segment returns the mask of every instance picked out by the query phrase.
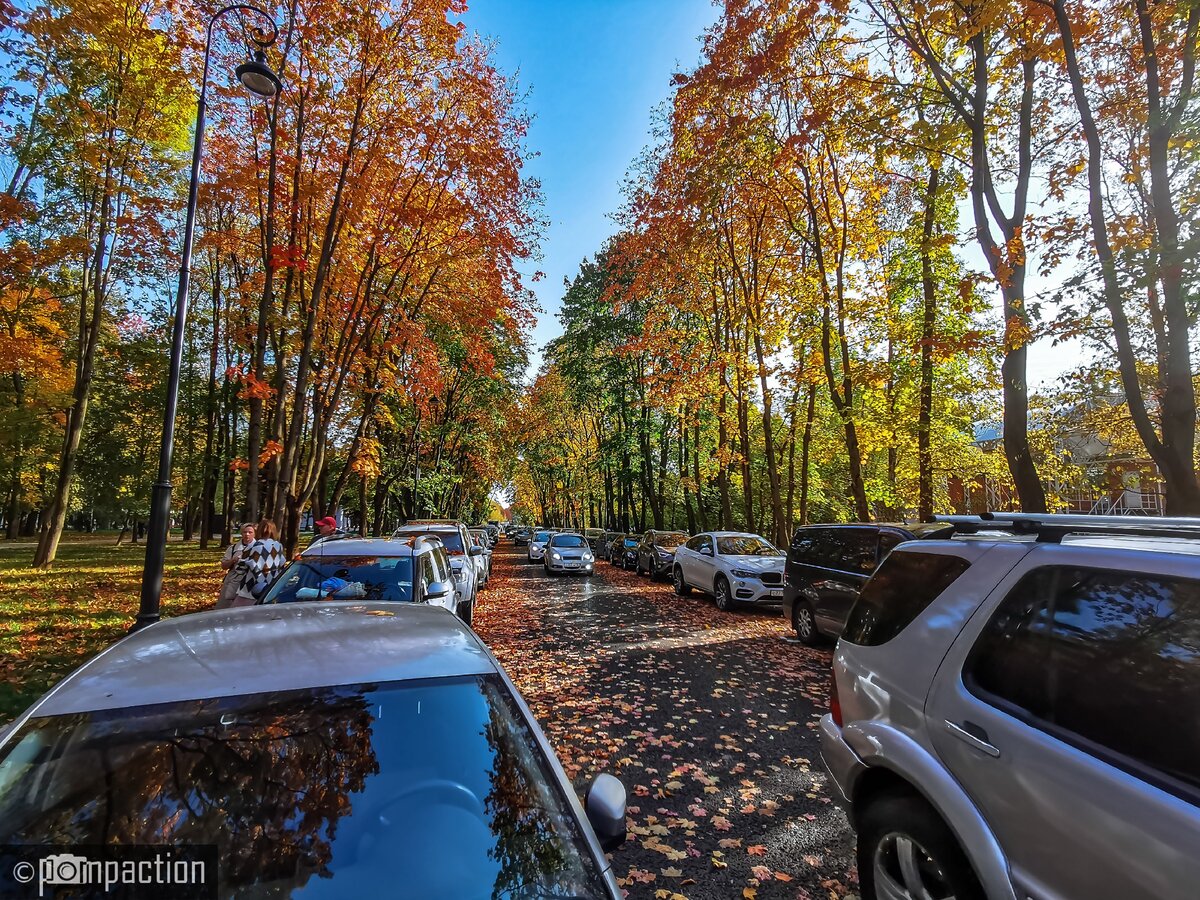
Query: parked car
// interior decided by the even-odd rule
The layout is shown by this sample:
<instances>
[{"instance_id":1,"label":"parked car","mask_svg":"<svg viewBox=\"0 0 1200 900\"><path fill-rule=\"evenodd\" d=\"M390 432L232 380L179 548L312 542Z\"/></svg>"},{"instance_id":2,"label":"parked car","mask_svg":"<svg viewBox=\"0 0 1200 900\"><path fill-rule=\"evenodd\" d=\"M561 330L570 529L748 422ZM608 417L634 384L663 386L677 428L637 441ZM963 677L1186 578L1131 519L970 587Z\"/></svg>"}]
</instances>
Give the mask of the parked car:
<instances>
[{"instance_id":1,"label":"parked car","mask_svg":"<svg viewBox=\"0 0 1200 900\"><path fill-rule=\"evenodd\" d=\"M334 542L322 542L310 547L286 566L258 603L269 605L307 601L329 601L359 599L369 602L409 602L434 604L460 614L468 613L451 571L448 554L441 540L433 536L418 535L406 538L378 539L344 538Z\"/></svg>"},{"instance_id":2,"label":"parked car","mask_svg":"<svg viewBox=\"0 0 1200 900\"><path fill-rule=\"evenodd\" d=\"M488 534L484 528L474 528L469 531L475 544L481 548L482 553L473 558L475 562L480 579L479 583L482 590L490 579L490 570L492 554L492 543Z\"/></svg>"},{"instance_id":3,"label":"parked car","mask_svg":"<svg viewBox=\"0 0 1200 900\"><path fill-rule=\"evenodd\" d=\"M549 540L553 532L549 530L544 529L533 532L528 545L527 553L527 557L530 562L540 561L544 555L545 547Z\"/></svg>"},{"instance_id":4,"label":"parked car","mask_svg":"<svg viewBox=\"0 0 1200 900\"><path fill-rule=\"evenodd\" d=\"M946 537L952 533L952 526L935 522L908 525L878 524L816 525L799 527L794 533L787 555L785 571L783 605L784 616L803 643L813 645L825 638L835 638L841 634L850 611L865 583L891 549L903 541Z\"/></svg>"},{"instance_id":5,"label":"parked car","mask_svg":"<svg viewBox=\"0 0 1200 900\"><path fill-rule=\"evenodd\" d=\"M782 601L784 554L763 537L754 534L734 532L706 532L693 537L676 549L672 574L675 593L686 597L694 588L713 596L718 609L730 610L739 602L767 608L780 608Z\"/></svg>"},{"instance_id":6,"label":"parked car","mask_svg":"<svg viewBox=\"0 0 1200 900\"><path fill-rule=\"evenodd\" d=\"M84 855L100 845L157 845L186 854L186 845L216 846L211 897L302 895L353 897L622 897L605 854L625 840L625 789L610 774L597 775L582 805L525 702L486 646L463 623L444 610L423 605L353 601L219 610L169 618L124 638L68 676L22 715L0 740L0 840L10 873L17 857L37 865L49 845Z\"/></svg>"},{"instance_id":7,"label":"parked car","mask_svg":"<svg viewBox=\"0 0 1200 900\"><path fill-rule=\"evenodd\" d=\"M635 568L637 561L637 548L640 542L640 534L629 533L621 536L613 542L609 563L625 569Z\"/></svg>"},{"instance_id":8,"label":"parked car","mask_svg":"<svg viewBox=\"0 0 1200 900\"><path fill-rule=\"evenodd\" d=\"M562 532L551 535L543 553L543 565L548 574L570 573L576 572L590 576L594 571L594 555L585 537L577 533Z\"/></svg>"},{"instance_id":9,"label":"parked car","mask_svg":"<svg viewBox=\"0 0 1200 900\"><path fill-rule=\"evenodd\" d=\"M458 520L413 520L397 529L393 536L408 536L424 534L439 537L445 546L450 558L451 569L463 600L460 606L463 620L471 624L480 584L477 567L473 558L482 554L482 549L475 546L465 525Z\"/></svg>"},{"instance_id":10,"label":"parked car","mask_svg":"<svg viewBox=\"0 0 1200 900\"><path fill-rule=\"evenodd\" d=\"M996 513L993 518L949 517L957 533L978 532L974 537L904 543L894 549L863 589L834 653L831 710L820 722L822 754L857 836L858 870L862 899L929 897L1089 900L1194 900L1200 880L1200 538L1200 521Z\"/></svg>"},{"instance_id":11,"label":"parked car","mask_svg":"<svg viewBox=\"0 0 1200 900\"><path fill-rule=\"evenodd\" d=\"M514 546L527 546L531 538L533 531L527 527L523 527L516 529L513 533L513 540Z\"/></svg>"},{"instance_id":12,"label":"parked car","mask_svg":"<svg viewBox=\"0 0 1200 900\"><path fill-rule=\"evenodd\" d=\"M684 543L689 538L685 532L674 532L650 530L643 537L637 548L636 570L640 575L644 570L652 580L670 577L674 560L676 548Z\"/></svg>"},{"instance_id":13,"label":"parked car","mask_svg":"<svg viewBox=\"0 0 1200 900\"><path fill-rule=\"evenodd\" d=\"M583 534L589 546L594 553L598 552L600 543L605 533L603 529L597 528L588 528L583 530Z\"/></svg>"},{"instance_id":14,"label":"parked car","mask_svg":"<svg viewBox=\"0 0 1200 900\"><path fill-rule=\"evenodd\" d=\"M596 553L597 557L611 562L611 556L613 549L615 543L625 536L622 532L604 532L599 547Z\"/></svg>"}]
</instances>

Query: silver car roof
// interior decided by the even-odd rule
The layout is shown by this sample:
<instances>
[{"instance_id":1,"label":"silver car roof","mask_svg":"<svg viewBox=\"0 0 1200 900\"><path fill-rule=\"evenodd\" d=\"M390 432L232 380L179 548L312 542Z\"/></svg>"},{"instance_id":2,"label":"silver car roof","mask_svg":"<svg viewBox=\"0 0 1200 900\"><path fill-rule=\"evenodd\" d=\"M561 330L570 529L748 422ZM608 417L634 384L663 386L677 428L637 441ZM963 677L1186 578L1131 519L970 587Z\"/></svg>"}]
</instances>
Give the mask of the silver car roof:
<instances>
[{"instance_id":1,"label":"silver car roof","mask_svg":"<svg viewBox=\"0 0 1200 900\"><path fill-rule=\"evenodd\" d=\"M302 558L329 556L412 556L416 536L392 538L344 538L320 541L302 552Z\"/></svg>"},{"instance_id":2,"label":"silver car roof","mask_svg":"<svg viewBox=\"0 0 1200 900\"><path fill-rule=\"evenodd\" d=\"M122 639L66 678L34 709L33 715L51 715L315 687L494 673L497 667L477 637L452 612L439 607L396 602L366 603L349 601L280 604L210 611L166 619Z\"/></svg>"}]
</instances>

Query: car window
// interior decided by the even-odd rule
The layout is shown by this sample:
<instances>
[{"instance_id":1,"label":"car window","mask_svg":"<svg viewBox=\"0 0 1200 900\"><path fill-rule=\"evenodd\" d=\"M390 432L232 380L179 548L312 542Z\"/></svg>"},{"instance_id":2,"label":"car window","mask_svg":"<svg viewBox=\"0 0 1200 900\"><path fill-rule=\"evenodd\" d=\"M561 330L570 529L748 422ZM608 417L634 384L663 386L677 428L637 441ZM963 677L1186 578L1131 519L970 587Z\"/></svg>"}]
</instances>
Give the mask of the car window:
<instances>
[{"instance_id":1,"label":"car window","mask_svg":"<svg viewBox=\"0 0 1200 900\"><path fill-rule=\"evenodd\" d=\"M663 533L655 536L652 543L656 546L666 548L675 548L684 544L687 540L687 535L682 533Z\"/></svg>"},{"instance_id":2,"label":"car window","mask_svg":"<svg viewBox=\"0 0 1200 900\"><path fill-rule=\"evenodd\" d=\"M1147 769L1174 784L1200 791L1200 608L1200 580L1070 567L1043 567L1026 574L1001 603L973 649L964 673L969 687L982 698L996 700L1038 726L1145 778Z\"/></svg>"},{"instance_id":3,"label":"car window","mask_svg":"<svg viewBox=\"0 0 1200 900\"><path fill-rule=\"evenodd\" d=\"M434 568L435 580L443 582L448 582L453 580L448 554L443 547L437 547L430 554Z\"/></svg>"},{"instance_id":4,"label":"car window","mask_svg":"<svg viewBox=\"0 0 1200 900\"><path fill-rule=\"evenodd\" d=\"M889 556L863 588L849 615L842 639L863 646L876 646L888 642L902 631L969 567L969 562L955 555L915 552L901 552Z\"/></svg>"},{"instance_id":5,"label":"car window","mask_svg":"<svg viewBox=\"0 0 1200 900\"><path fill-rule=\"evenodd\" d=\"M711 535L700 535L695 539L696 543L692 549L699 553L707 551L711 553L713 548L713 541ZM692 545L689 543L689 547Z\"/></svg>"},{"instance_id":6,"label":"car window","mask_svg":"<svg viewBox=\"0 0 1200 900\"><path fill-rule=\"evenodd\" d=\"M577 548L586 546L586 542L581 536L573 534L560 534L554 536L551 542L551 546L555 548Z\"/></svg>"},{"instance_id":7,"label":"car window","mask_svg":"<svg viewBox=\"0 0 1200 900\"><path fill-rule=\"evenodd\" d=\"M605 895L599 871L566 796L523 715L498 675L278 692L30 719L0 754L0 844L215 844L219 851L218 896L294 896L305 890L321 897L565 897ZM446 865L446 847L453 847L454 865Z\"/></svg>"},{"instance_id":8,"label":"car window","mask_svg":"<svg viewBox=\"0 0 1200 900\"><path fill-rule=\"evenodd\" d=\"M428 590L429 586L438 580L434 565L433 552L427 552L421 556L421 568L424 587Z\"/></svg>"},{"instance_id":9,"label":"car window","mask_svg":"<svg viewBox=\"0 0 1200 900\"><path fill-rule=\"evenodd\" d=\"M777 556L782 554L774 546L764 539L755 535L739 535L717 537L717 549L721 555Z\"/></svg>"},{"instance_id":10,"label":"car window","mask_svg":"<svg viewBox=\"0 0 1200 900\"><path fill-rule=\"evenodd\" d=\"M544 531L538 531L533 535L533 539L535 542L542 543L546 542L550 536L550 532Z\"/></svg>"},{"instance_id":11,"label":"car window","mask_svg":"<svg viewBox=\"0 0 1200 900\"><path fill-rule=\"evenodd\" d=\"M879 534L879 540L878 544L879 552L879 558L882 559L893 548L906 539L906 538L897 533L888 531L881 531Z\"/></svg>"},{"instance_id":12,"label":"car window","mask_svg":"<svg viewBox=\"0 0 1200 900\"><path fill-rule=\"evenodd\" d=\"M698 552L703 543L708 538L704 535L697 535L686 542L685 547L690 550Z\"/></svg>"},{"instance_id":13,"label":"car window","mask_svg":"<svg viewBox=\"0 0 1200 900\"><path fill-rule=\"evenodd\" d=\"M413 597L413 573L411 557L368 556L346 557L333 557L325 555L318 558L304 558L291 562L267 592L262 602L267 604L324 599L362 599L370 601L411 601Z\"/></svg>"},{"instance_id":14,"label":"car window","mask_svg":"<svg viewBox=\"0 0 1200 900\"><path fill-rule=\"evenodd\" d=\"M830 530L836 538L836 550L831 563L833 567L845 572L861 574L871 574L875 570L877 563L878 532L874 529L856 528Z\"/></svg>"}]
</instances>

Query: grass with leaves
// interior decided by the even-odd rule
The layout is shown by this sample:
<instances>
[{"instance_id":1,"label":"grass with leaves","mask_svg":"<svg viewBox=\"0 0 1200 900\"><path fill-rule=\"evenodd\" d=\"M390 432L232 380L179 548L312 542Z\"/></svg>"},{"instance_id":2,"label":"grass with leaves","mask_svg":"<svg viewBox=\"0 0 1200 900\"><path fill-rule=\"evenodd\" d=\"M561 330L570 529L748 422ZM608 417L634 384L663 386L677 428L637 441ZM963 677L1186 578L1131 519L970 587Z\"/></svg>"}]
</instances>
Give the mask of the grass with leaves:
<instances>
[{"instance_id":1,"label":"grass with leaves","mask_svg":"<svg viewBox=\"0 0 1200 900\"><path fill-rule=\"evenodd\" d=\"M128 632L138 610L145 545L116 544L116 534L67 535L59 547L58 558L48 572L30 567L35 545L32 541L0 541L0 668L0 723L11 720L66 674ZM202 552L196 542L169 543L165 563L162 615L171 617L212 607L217 597L223 572L219 567L221 550L214 544Z\"/></svg>"}]
</instances>

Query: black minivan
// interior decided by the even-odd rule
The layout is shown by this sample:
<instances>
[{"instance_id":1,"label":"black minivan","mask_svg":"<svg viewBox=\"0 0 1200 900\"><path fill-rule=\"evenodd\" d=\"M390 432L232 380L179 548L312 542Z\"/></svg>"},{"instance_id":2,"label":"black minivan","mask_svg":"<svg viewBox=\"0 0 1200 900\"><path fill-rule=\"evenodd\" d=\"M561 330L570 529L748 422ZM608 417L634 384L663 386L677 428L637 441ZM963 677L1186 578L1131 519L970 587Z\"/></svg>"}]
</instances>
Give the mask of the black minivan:
<instances>
[{"instance_id":1,"label":"black minivan","mask_svg":"<svg viewBox=\"0 0 1200 900\"><path fill-rule=\"evenodd\" d=\"M946 523L901 524L884 523L804 526L796 529L787 553L783 602L783 611L801 641L812 646L826 637L834 640L841 635L849 614L864 584L892 548L903 541L950 537L954 528Z\"/></svg>"}]
</instances>

